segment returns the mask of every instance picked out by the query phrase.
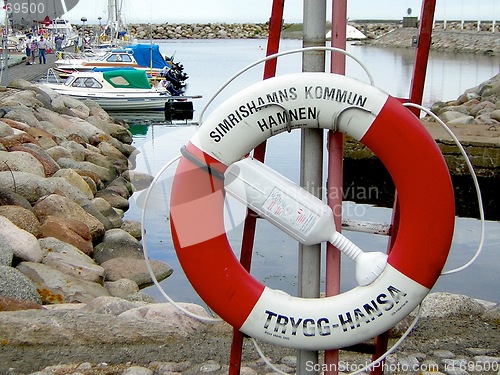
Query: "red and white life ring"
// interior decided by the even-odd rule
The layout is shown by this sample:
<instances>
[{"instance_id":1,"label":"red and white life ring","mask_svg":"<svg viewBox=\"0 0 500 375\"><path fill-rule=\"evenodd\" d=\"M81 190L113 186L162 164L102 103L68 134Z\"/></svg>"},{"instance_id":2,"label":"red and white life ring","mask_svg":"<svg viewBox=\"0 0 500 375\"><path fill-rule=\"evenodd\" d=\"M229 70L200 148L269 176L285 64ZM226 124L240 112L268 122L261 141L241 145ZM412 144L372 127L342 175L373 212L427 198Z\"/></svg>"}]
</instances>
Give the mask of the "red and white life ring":
<instances>
[{"instance_id":1,"label":"red and white life ring","mask_svg":"<svg viewBox=\"0 0 500 375\"><path fill-rule=\"evenodd\" d=\"M439 277L450 249L454 227L454 197L449 172L437 145L415 116L396 99L370 85L339 75L323 73L298 73L265 80L245 89L215 109L187 144L185 156L181 158L174 178L171 199L171 227L177 256L191 284L204 301L223 319L247 335L281 346L310 350L321 350L345 347L372 338L392 327L406 316L422 301ZM398 235L384 271L374 282L332 297L313 299L298 298L265 286L254 278L240 265L229 244L224 227L224 182L221 176L228 166L241 159L264 140L283 131L298 128L321 128L342 131L368 146L386 166L397 188L400 208L400 222Z\"/></svg>"}]
</instances>

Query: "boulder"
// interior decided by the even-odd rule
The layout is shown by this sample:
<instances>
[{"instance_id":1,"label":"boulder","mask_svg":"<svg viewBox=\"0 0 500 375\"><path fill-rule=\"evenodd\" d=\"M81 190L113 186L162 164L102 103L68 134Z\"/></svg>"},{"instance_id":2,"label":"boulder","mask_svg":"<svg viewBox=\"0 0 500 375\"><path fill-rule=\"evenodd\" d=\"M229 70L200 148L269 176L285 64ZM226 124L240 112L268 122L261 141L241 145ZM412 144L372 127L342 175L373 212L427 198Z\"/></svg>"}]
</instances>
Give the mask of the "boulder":
<instances>
[{"instance_id":1,"label":"boulder","mask_svg":"<svg viewBox=\"0 0 500 375\"><path fill-rule=\"evenodd\" d=\"M54 173L54 177L61 177L65 179L68 183L77 188L90 200L94 199L94 195L91 188L87 182L83 178L83 177L71 169L61 169Z\"/></svg>"},{"instance_id":2,"label":"boulder","mask_svg":"<svg viewBox=\"0 0 500 375\"><path fill-rule=\"evenodd\" d=\"M40 238L38 241L44 257L50 253L54 253L66 255L70 256L73 259L75 259L80 262L95 263L93 259L80 250L74 246L70 244L53 237L47 237L45 238Z\"/></svg>"},{"instance_id":3,"label":"boulder","mask_svg":"<svg viewBox=\"0 0 500 375\"><path fill-rule=\"evenodd\" d=\"M42 223L47 216L55 216L64 219L68 219L78 221L85 223L90 231L92 242L103 237L105 231L103 224L97 219L88 213L79 205L67 198L56 194L51 194L35 204L34 209L34 213Z\"/></svg>"},{"instance_id":4,"label":"boulder","mask_svg":"<svg viewBox=\"0 0 500 375\"><path fill-rule=\"evenodd\" d=\"M141 223L137 221L133 220L124 220L120 228L128 233L135 238L140 241L142 238L141 227Z\"/></svg>"},{"instance_id":5,"label":"boulder","mask_svg":"<svg viewBox=\"0 0 500 375\"><path fill-rule=\"evenodd\" d=\"M132 280L138 284L140 288L142 288L153 284L151 276L146 265L146 261L144 259L124 258L113 258L101 264L101 265L105 270L105 279L108 281L116 281L124 278ZM154 275L159 282L167 278L173 273L173 269L167 264L163 262L155 260L151 260L150 263Z\"/></svg>"},{"instance_id":6,"label":"boulder","mask_svg":"<svg viewBox=\"0 0 500 375\"><path fill-rule=\"evenodd\" d=\"M104 282L105 289L107 289L111 296L123 298L139 292L139 286L133 281L129 279L117 279L119 280Z\"/></svg>"},{"instance_id":7,"label":"boulder","mask_svg":"<svg viewBox=\"0 0 500 375\"><path fill-rule=\"evenodd\" d=\"M44 237L53 237L74 246L87 255L92 255L93 249L90 232L88 226L83 222L78 220L58 217L48 215L50 216L45 217L41 229L42 233Z\"/></svg>"},{"instance_id":8,"label":"boulder","mask_svg":"<svg viewBox=\"0 0 500 375\"><path fill-rule=\"evenodd\" d=\"M29 173L34 174L41 177L45 177L45 173L43 165L33 156L29 153L20 151L14 151L10 152L0 151L0 171L17 171Z\"/></svg>"},{"instance_id":9,"label":"boulder","mask_svg":"<svg viewBox=\"0 0 500 375\"><path fill-rule=\"evenodd\" d=\"M34 236L38 238L41 234L40 223L32 211L21 206L13 205L4 205L0 207L0 215L5 217L10 220L13 224L22 229L30 233Z\"/></svg>"},{"instance_id":10,"label":"boulder","mask_svg":"<svg viewBox=\"0 0 500 375\"><path fill-rule=\"evenodd\" d=\"M106 232L100 243L95 246L94 251L94 258L97 263L101 264L113 258L125 258L144 259L144 255L142 249L142 244L135 238L123 230L118 228L106 231Z\"/></svg>"},{"instance_id":11,"label":"boulder","mask_svg":"<svg viewBox=\"0 0 500 375\"><path fill-rule=\"evenodd\" d=\"M31 280L18 270L14 268L0 265L0 295L2 296L14 298L23 301L27 301L38 304L41 304L41 298Z\"/></svg>"},{"instance_id":12,"label":"boulder","mask_svg":"<svg viewBox=\"0 0 500 375\"><path fill-rule=\"evenodd\" d=\"M0 216L0 242L11 247L13 251L14 256L22 260L33 262L41 262L43 255L41 249L35 236L28 232L16 226L9 220L3 216Z\"/></svg>"},{"instance_id":13,"label":"boulder","mask_svg":"<svg viewBox=\"0 0 500 375\"><path fill-rule=\"evenodd\" d=\"M41 297L44 304L71 303L87 303L97 297L109 295L106 289L100 284L83 280L70 275L65 274L51 267L44 264L27 262L22 262L16 268L30 279L31 279Z\"/></svg>"},{"instance_id":14,"label":"boulder","mask_svg":"<svg viewBox=\"0 0 500 375\"><path fill-rule=\"evenodd\" d=\"M71 154L71 158L75 160L76 161L85 161L86 147L83 145L74 141L64 141L60 143L61 148L62 147Z\"/></svg>"},{"instance_id":15,"label":"boulder","mask_svg":"<svg viewBox=\"0 0 500 375\"><path fill-rule=\"evenodd\" d=\"M104 222L100 217L100 216L93 211L89 211L84 205L84 207L87 211L103 222L105 226L106 230L116 228L120 228L122 224L122 218L105 199L97 197L92 200L89 205L93 207L93 209L98 211L103 218L106 222L106 225Z\"/></svg>"},{"instance_id":16,"label":"boulder","mask_svg":"<svg viewBox=\"0 0 500 375\"><path fill-rule=\"evenodd\" d=\"M82 261L79 257L74 258L69 254L50 252L43 259L42 263L47 265L68 275L74 276L81 280L85 280L101 284L103 283L104 275L104 269L93 262Z\"/></svg>"},{"instance_id":17,"label":"boulder","mask_svg":"<svg viewBox=\"0 0 500 375\"><path fill-rule=\"evenodd\" d=\"M56 192L66 197L79 204L85 204L89 199L78 189L71 185L65 180L62 178L57 178L53 177L49 178L45 178L31 173L11 171L0 171L0 190L15 192L23 197L29 202L33 204L37 202L43 196L52 194Z\"/></svg>"},{"instance_id":18,"label":"boulder","mask_svg":"<svg viewBox=\"0 0 500 375\"><path fill-rule=\"evenodd\" d=\"M463 295L440 292L434 292L436 293L431 293L422 301L421 317L443 318L452 317L459 315L481 315L486 311L486 307L476 300L470 297Z\"/></svg>"},{"instance_id":19,"label":"boulder","mask_svg":"<svg viewBox=\"0 0 500 375\"><path fill-rule=\"evenodd\" d=\"M16 151L25 152L33 156L40 163L43 168L45 177L49 177L55 174L59 169L58 165L42 147L32 143L31 143L21 145L12 147L9 151ZM33 133L33 135L37 133Z\"/></svg>"}]
</instances>

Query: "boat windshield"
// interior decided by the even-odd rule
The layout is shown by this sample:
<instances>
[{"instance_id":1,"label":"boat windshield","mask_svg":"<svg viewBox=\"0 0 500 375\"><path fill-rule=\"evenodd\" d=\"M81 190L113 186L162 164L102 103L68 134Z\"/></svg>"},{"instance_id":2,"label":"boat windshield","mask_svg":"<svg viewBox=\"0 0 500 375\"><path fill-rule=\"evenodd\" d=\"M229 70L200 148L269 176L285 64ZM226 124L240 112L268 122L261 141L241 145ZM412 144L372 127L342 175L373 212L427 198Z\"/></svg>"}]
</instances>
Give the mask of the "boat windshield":
<instances>
[{"instance_id":1,"label":"boat windshield","mask_svg":"<svg viewBox=\"0 0 500 375\"><path fill-rule=\"evenodd\" d=\"M72 81L76 78L72 75L71 75L67 77L64 83L64 86L70 86Z\"/></svg>"},{"instance_id":2,"label":"boat windshield","mask_svg":"<svg viewBox=\"0 0 500 375\"><path fill-rule=\"evenodd\" d=\"M106 61L106 59L110 56L111 52L108 52L98 58L99 61Z\"/></svg>"}]
</instances>

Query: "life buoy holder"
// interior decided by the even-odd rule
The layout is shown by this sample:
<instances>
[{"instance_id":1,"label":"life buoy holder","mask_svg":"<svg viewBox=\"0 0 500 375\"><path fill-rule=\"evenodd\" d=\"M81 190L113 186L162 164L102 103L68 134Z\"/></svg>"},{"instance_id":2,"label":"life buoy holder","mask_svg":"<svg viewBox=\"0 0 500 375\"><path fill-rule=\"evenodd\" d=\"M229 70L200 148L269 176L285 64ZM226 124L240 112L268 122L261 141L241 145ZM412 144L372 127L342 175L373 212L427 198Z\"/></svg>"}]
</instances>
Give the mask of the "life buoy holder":
<instances>
[{"instance_id":1,"label":"life buoy holder","mask_svg":"<svg viewBox=\"0 0 500 375\"><path fill-rule=\"evenodd\" d=\"M426 296L440 275L450 249L454 227L454 197L450 176L445 162L435 142L416 117L396 99L370 85L345 76L323 73L298 73L265 80L249 87L227 100L210 114L189 141L179 162L172 186L170 220L174 245L181 265L188 279L201 298L223 319L247 335L280 346L309 350L325 350L345 347L374 337L392 327L410 313ZM360 286L336 296L308 299L291 296L285 292L266 287L247 272L235 257L227 238L224 226L224 188L223 173L229 165L241 159L258 145L273 135L298 128L322 128L344 132L370 148L386 166L398 191L400 214L399 231L385 268L377 279L368 285Z\"/></svg>"}]
</instances>

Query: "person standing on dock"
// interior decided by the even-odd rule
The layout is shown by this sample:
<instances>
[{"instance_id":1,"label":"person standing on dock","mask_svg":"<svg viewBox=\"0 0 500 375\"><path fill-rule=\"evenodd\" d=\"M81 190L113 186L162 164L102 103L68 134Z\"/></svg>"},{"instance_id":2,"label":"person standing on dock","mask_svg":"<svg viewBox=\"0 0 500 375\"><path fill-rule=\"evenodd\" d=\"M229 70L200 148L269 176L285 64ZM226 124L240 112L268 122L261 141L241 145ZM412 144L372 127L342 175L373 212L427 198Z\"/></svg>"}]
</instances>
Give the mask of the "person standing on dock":
<instances>
[{"instance_id":1,"label":"person standing on dock","mask_svg":"<svg viewBox=\"0 0 500 375\"><path fill-rule=\"evenodd\" d=\"M31 45L30 47L31 41L31 37L28 37L27 41L26 42L26 51L25 49L26 57L26 65L31 65L31 61L30 63L31 57Z\"/></svg>"},{"instance_id":2,"label":"person standing on dock","mask_svg":"<svg viewBox=\"0 0 500 375\"><path fill-rule=\"evenodd\" d=\"M39 57L39 64L42 64L42 60L44 65L45 63L46 65L46 49L47 43L43 36L41 36L40 39L39 43L38 41Z\"/></svg>"},{"instance_id":3,"label":"person standing on dock","mask_svg":"<svg viewBox=\"0 0 500 375\"><path fill-rule=\"evenodd\" d=\"M38 41L35 39L37 38L33 38L30 45L31 57L31 64L35 64L35 59L37 55L38 49Z\"/></svg>"}]
</instances>

